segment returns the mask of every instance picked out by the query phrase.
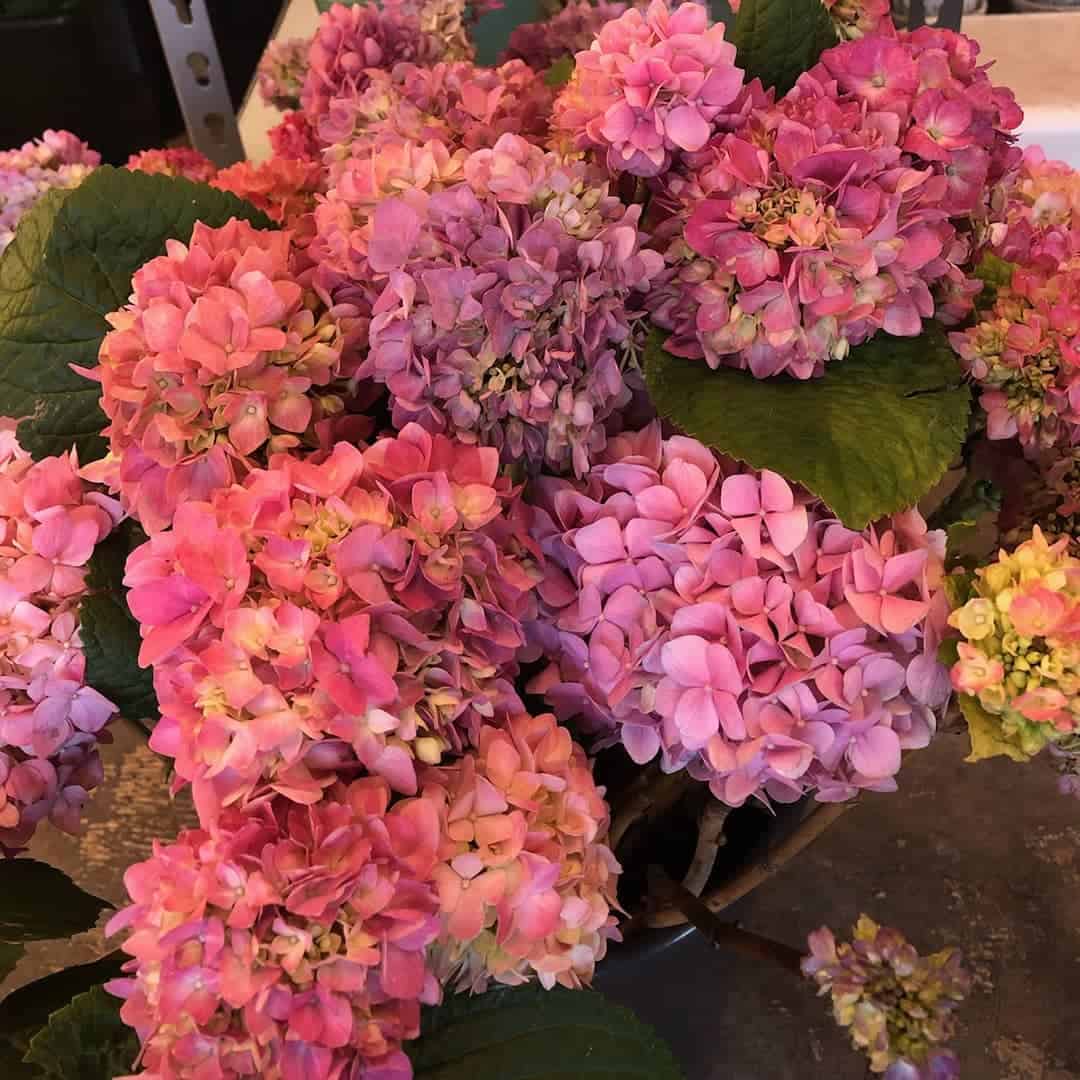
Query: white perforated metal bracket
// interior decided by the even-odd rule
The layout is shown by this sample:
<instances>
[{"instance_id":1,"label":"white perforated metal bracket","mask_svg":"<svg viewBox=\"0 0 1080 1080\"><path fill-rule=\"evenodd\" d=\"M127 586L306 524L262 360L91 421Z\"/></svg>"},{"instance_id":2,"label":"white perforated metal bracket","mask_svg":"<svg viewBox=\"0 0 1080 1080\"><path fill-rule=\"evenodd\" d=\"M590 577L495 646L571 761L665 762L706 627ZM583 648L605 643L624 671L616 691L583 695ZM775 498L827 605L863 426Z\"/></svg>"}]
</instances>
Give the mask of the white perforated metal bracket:
<instances>
[{"instance_id":1,"label":"white perforated metal bracket","mask_svg":"<svg viewBox=\"0 0 1080 1080\"><path fill-rule=\"evenodd\" d=\"M220 167L240 161L244 155L236 120L205 0L149 0L191 144Z\"/></svg>"}]
</instances>

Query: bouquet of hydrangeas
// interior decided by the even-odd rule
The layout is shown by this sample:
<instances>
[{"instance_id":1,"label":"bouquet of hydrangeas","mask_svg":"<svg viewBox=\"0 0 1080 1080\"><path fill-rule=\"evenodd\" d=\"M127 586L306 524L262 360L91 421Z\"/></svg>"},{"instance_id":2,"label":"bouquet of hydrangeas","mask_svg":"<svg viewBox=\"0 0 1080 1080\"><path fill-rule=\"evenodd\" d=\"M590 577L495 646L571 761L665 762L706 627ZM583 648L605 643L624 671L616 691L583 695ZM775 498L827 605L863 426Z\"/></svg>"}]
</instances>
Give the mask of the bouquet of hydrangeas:
<instances>
[{"instance_id":1,"label":"bouquet of hydrangeas","mask_svg":"<svg viewBox=\"0 0 1080 1080\"><path fill-rule=\"evenodd\" d=\"M634 1019L583 988L622 934L687 918L721 944L748 944L715 913L762 873L723 861L723 831L734 816L769 830L767 810L794 803L796 852L862 793L895 791L905 753L930 744L957 690L976 756L1054 749L1066 774L1080 770L1080 563L1070 545L1080 493L1080 182L1070 169L1014 145L1022 113L961 33L895 29L879 3L743 0L731 36L696 3L573 3L548 23L517 28L498 67L477 66L468 30L483 4L391 2L328 8L312 41L273 46L260 70L263 95L285 109L270 161L218 169L192 150L147 150L116 171L64 132L0 156L13 237L0 269L0 497L0 841L2 972L19 960L22 942L85 930L105 905L24 853L38 825L76 831L116 718L138 723L194 803L198 826L161 841L124 876L131 903L109 921L118 950L55 983L30 984L0 1006L0 1048L32 1076L139 1074L161 1080L385 1080L466 1075L439 1057L452 1042L469 1072L496 1076L506 1055L526 1055L531 1074L574 1076L580 1023L599 1033L582 1050L611 1074L674 1078L672 1056ZM877 1073L903 1080L957 1075L945 1042L968 982L951 950L922 959L899 934L863 919L850 946L819 930L803 963ZM1011 552L979 570L956 544L964 524L993 502ZM1015 514L1016 492L991 497L979 462L1003 452L1042 493L1038 514ZM750 943L798 972L796 949ZM550 1046L528 1039L522 1016L551 1030ZM46 887L63 918L24 901Z\"/></svg>"}]
</instances>

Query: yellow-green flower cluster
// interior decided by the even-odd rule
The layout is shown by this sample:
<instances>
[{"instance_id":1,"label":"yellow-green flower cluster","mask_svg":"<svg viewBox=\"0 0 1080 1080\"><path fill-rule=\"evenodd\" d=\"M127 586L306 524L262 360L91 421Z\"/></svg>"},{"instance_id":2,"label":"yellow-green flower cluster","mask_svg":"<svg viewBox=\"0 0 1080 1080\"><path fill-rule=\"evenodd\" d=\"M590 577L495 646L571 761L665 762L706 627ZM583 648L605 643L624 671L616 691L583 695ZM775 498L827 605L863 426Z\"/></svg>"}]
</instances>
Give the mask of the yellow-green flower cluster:
<instances>
[{"instance_id":1,"label":"yellow-green flower cluster","mask_svg":"<svg viewBox=\"0 0 1080 1080\"><path fill-rule=\"evenodd\" d=\"M963 635L958 647L959 660L952 669L952 684L959 693L972 696L994 724L993 738L1027 756L1036 753L1048 742L1060 740L1080 727L1080 560L1068 554L1069 539L1065 536L1051 545L1037 526L1031 538L1009 553L1002 550L994 563L976 570L972 597L950 614L949 623Z\"/></svg>"}]
</instances>

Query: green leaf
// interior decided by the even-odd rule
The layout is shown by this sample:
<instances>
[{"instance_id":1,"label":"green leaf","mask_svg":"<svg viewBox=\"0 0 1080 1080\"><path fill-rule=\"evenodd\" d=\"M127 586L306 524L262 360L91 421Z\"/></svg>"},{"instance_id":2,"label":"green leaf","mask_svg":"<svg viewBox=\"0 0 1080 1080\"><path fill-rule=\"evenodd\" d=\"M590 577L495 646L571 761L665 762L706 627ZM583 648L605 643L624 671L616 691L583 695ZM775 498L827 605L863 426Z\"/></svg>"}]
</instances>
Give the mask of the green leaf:
<instances>
[{"instance_id":1,"label":"green leaf","mask_svg":"<svg viewBox=\"0 0 1080 1080\"><path fill-rule=\"evenodd\" d=\"M978 298L978 306L980 310L988 308L994 304L998 291L1011 283L1015 265L987 251L983 255L975 270L975 276L983 282L983 288Z\"/></svg>"},{"instance_id":2,"label":"green leaf","mask_svg":"<svg viewBox=\"0 0 1080 1080\"><path fill-rule=\"evenodd\" d=\"M17 432L21 443L36 459L76 447L84 463L102 455L105 445L100 435L107 421L98 404L100 387L71 370L71 364L94 368L100 343L108 328L103 316L127 303L135 270L164 251L167 238L187 240L197 219L218 227L235 216L269 229L275 226L251 205L230 194L182 179L101 167L74 190L48 192L21 221L13 241L0 259L0 414L25 419Z\"/></svg>"},{"instance_id":3,"label":"green leaf","mask_svg":"<svg viewBox=\"0 0 1080 1080\"><path fill-rule=\"evenodd\" d=\"M964 760L971 763L998 756L1008 756L1011 760L1021 763L1028 762L1032 758L1018 746L1002 737L1000 721L983 709L977 698L970 695L959 695L959 703L961 711L967 723L972 751Z\"/></svg>"},{"instance_id":4,"label":"green leaf","mask_svg":"<svg viewBox=\"0 0 1080 1080\"><path fill-rule=\"evenodd\" d=\"M120 1018L120 1002L99 986L77 996L71 1002L51 1016L47 1025L32 1038L25 1060L39 1067L47 1080L111 1080L116 1076L129 1073L139 1051L138 1041L134 1033Z\"/></svg>"},{"instance_id":5,"label":"green leaf","mask_svg":"<svg viewBox=\"0 0 1080 1080\"><path fill-rule=\"evenodd\" d=\"M122 716L132 720L156 720L159 713L151 669L139 668L137 661L141 640L138 625L127 607L122 581L127 555L147 538L135 523L129 520L121 524L107 539L97 546L89 563L88 584L90 591L80 605L80 632L86 659L86 679L89 684L116 704Z\"/></svg>"},{"instance_id":6,"label":"green leaf","mask_svg":"<svg viewBox=\"0 0 1080 1080\"><path fill-rule=\"evenodd\" d=\"M824 50L837 44L838 37L822 0L743 0L736 17L732 39L737 49L736 63L746 71L746 79L760 78L766 88L776 86L777 96L785 94L795 83L800 75L815 65Z\"/></svg>"},{"instance_id":7,"label":"green leaf","mask_svg":"<svg viewBox=\"0 0 1080 1080\"><path fill-rule=\"evenodd\" d=\"M70 937L94 926L100 913L111 906L108 902L84 891L59 870L47 864L29 858L8 859L0 869L0 941L14 943Z\"/></svg>"},{"instance_id":8,"label":"green leaf","mask_svg":"<svg viewBox=\"0 0 1080 1080\"><path fill-rule=\"evenodd\" d=\"M943 587L951 609L956 609L963 606L974 594L975 575L971 573L965 572L953 572L944 578Z\"/></svg>"},{"instance_id":9,"label":"green leaf","mask_svg":"<svg viewBox=\"0 0 1080 1080\"><path fill-rule=\"evenodd\" d=\"M118 949L93 961L63 969L21 987L9 994L0 1004L0 1032L6 1034L23 1031L31 1035L46 1023L50 1015L67 1004L75 996L123 974L122 966L128 957Z\"/></svg>"},{"instance_id":10,"label":"green leaf","mask_svg":"<svg viewBox=\"0 0 1080 1080\"><path fill-rule=\"evenodd\" d=\"M912 340L879 335L841 361L831 362L820 379L796 380L784 376L762 379L732 368L709 369L703 361L674 357L664 350L662 336L654 330L647 347L645 368L649 392L660 415L699 440L758 469L771 469L818 495L849 528L860 529L876 518L914 505L943 475L964 441L971 396L956 359L941 331L935 328Z\"/></svg>"},{"instance_id":11,"label":"green leaf","mask_svg":"<svg viewBox=\"0 0 1080 1080\"><path fill-rule=\"evenodd\" d=\"M670 1051L654 1032L625 1009L594 992L526 986L495 990L479 996L455 995L425 1015L421 1038L408 1046L416 1080L598 1080L678 1080L682 1075Z\"/></svg>"},{"instance_id":12,"label":"green leaf","mask_svg":"<svg viewBox=\"0 0 1080 1080\"><path fill-rule=\"evenodd\" d=\"M0 942L0 983L15 969L25 952L22 943Z\"/></svg>"},{"instance_id":13,"label":"green leaf","mask_svg":"<svg viewBox=\"0 0 1080 1080\"><path fill-rule=\"evenodd\" d=\"M543 77L546 85L555 89L559 89L566 85L574 74L575 60L572 55L567 55L552 63L545 72Z\"/></svg>"}]
</instances>

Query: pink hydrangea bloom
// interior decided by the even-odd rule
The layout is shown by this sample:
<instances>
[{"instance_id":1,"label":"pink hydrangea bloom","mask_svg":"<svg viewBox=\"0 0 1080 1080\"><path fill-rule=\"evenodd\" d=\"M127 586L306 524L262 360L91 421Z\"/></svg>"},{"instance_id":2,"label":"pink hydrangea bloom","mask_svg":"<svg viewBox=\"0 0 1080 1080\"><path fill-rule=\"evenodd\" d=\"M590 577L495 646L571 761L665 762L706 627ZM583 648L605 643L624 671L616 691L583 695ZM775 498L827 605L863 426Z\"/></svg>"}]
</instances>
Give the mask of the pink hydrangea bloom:
<instances>
[{"instance_id":1,"label":"pink hydrangea bloom","mask_svg":"<svg viewBox=\"0 0 1080 1080\"><path fill-rule=\"evenodd\" d=\"M735 66L735 47L724 40L723 24L710 25L706 8L696 3L683 3L672 11L663 0L653 0L645 11L633 8L602 26L590 49L577 53L574 76L556 100L553 126L571 137L578 148L604 151L609 168L651 178L665 172L682 153L701 150L714 133L713 120L735 99L742 86L743 72Z\"/></svg>"},{"instance_id":2,"label":"pink hydrangea bloom","mask_svg":"<svg viewBox=\"0 0 1080 1080\"><path fill-rule=\"evenodd\" d=\"M266 462L267 454L315 440L314 429L324 418L340 412L355 359L348 345L354 310L341 305L329 309L315 293L299 285L289 265L290 232L259 231L235 219L217 230L197 223L189 245L170 239L166 252L135 273L131 304L107 317L112 329L103 339L97 368L83 373L102 382L102 406L109 418L110 457L92 469L92 478L108 480L148 532L166 527L180 502L204 497Z\"/></svg>"},{"instance_id":3,"label":"pink hydrangea bloom","mask_svg":"<svg viewBox=\"0 0 1080 1080\"><path fill-rule=\"evenodd\" d=\"M636 300L663 266L660 254L642 248L638 206L625 207L583 163L568 164L517 136L503 134L491 149L475 151L462 160L430 153L435 167L461 169L466 181L439 190L438 171L422 171L434 193L411 188L353 216L344 195L370 206L372 194L340 185L317 213L318 235L314 245L324 252L317 277L326 289L353 302L361 289L370 307L369 352L360 372L389 388L396 427L413 420L465 440L499 448L505 460L581 471L605 442L604 422L632 399L627 374L642 343ZM396 160L419 167L424 159L406 155Z\"/></svg>"},{"instance_id":4,"label":"pink hydrangea bloom","mask_svg":"<svg viewBox=\"0 0 1080 1080\"><path fill-rule=\"evenodd\" d=\"M589 49L601 28L608 22L621 16L628 8L626 3L603 0L595 4L585 0L572 0L548 20L518 25L510 34L508 45L502 56L503 60L520 59L536 71L544 71L554 63L565 58L573 59L577 53Z\"/></svg>"},{"instance_id":5,"label":"pink hydrangea bloom","mask_svg":"<svg viewBox=\"0 0 1080 1080\"><path fill-rule=\"evenodd\" d=\"M987 434L992 440L1015 437L1029 450L1059 446L1067 448L1080 442L1080 265L1064 264L1060 272L1035 266L1015 269L1009 286L998 289L993 306L976 326L949 336L967 371L981 389L980 402L987 415Z\"/></svg>"},{"instance_id":6,"label":"pink hydrangea bloom","mask_svg":"<svg viewBox=\"0 0 1080 1080\"><path fill-rule=\"evenodd\" d=\"M442 829L438 864L433 873L443 915L443 930L434 956L439 975L473 991L483 990L491 980L515 985L535 976L547 988L558 983L575 989L591 980L595 963L604 956L608 939L617 938L613 909L619 865L604 841L608 823L607 808L584 753L550 713L534 717L522 714L509 718L503 727L482 727L475 749L452 765L423 772L423 797L439 807Z\"/></svg>"},{"instance_id":7,"label":"pink hydrangea bloom","mask_svg":"<svg viewBox=\"0 0 1080 1080\"><path fill-rule=\"evenodd\" d=\"M542 574L516 491L499 475L496 451L459 445L413 425L363 451L342 441L318 463L280 454L238 486L217 490L210 501L183 503L169 532L159 533L130 556L126 573L129 605L143 632L140 663L153 666L162 716L150 745L175 759L178 777L193 782L197 805L210 816L219 805L258 793L265 783L299 801L318 799L328 769L366 767L406 793L415 792L414 758L431 763L474 737L484 720L522 708L510 682L524 637L522 622L536 614L531 591Z\"/></svg>"},{"instance_id":8,"label":"pink hydrangea bloom","mask_svg":"<svg viewBox=\"0 0 1080 1080\"><path fill-rule=\"evenodd\" d=\"M88 792L103 779L97 744L108 739L106 728L117 708L85 683L85 660L79 636L78 604L85 592L86 566L96 544L110 532L121 511L115 501L88 489L79 478L74 453L33 462L17 444L11 422L0 429L0 851L15 851L26 845L38 823L47 819L63 830L75 834Z\"/></svg>"},{"instance_id":9,"label":"pink hydrangea bloom","mask_svg":"<svg viewBox=\"0 0 1080 1080\"><path fill-rule=\"evenodd\" d=\"M141 1075L154 1080L261 1077L271 1080L320 1080L363 1075L388 1080L411 1080L412 1070L400 1044L419 1034L420 1006L439 1002L440 986L425 964L425 950L440 930L438 898L429 881L439 846L439 818L433 803L419 798L389 807L389 790L382 780L367 778L334 788L327 800L306 808L279 798L243 810L227 809L216 829L184 831L171 845L156 842L152 858L128 868L124 880L133 903L110 921L108 932L131 931L124 943L130 975L107 984L112 992L125 999L121 1013L142 1041Z\"/></svg>"},{"instance_id":10,"label":"pink hydrangea bloom","mask_svg":"<svg viewBox=\"0 0 1080 1080\"><path fill-rule=\"evenodd\" d=\"M416 14L393 5L382 11L376 4L345 5L336 2L321 18L308 54L308 69L301 95L303 108L313 122L326 113L334 99L364 91L372 68L388 70L401 61L431 62L441 58L444 46L435 35L422 31Z\"/></svg>"},{"instance_id":11,"label":"pink hydrangea bloom","mask_svg":"<svg viewBox=\"0 0 1080 1080\"><path fill-rule=\"evenodd\" d=\"M69 131L48 129L39 138L28 141L20 148L0 152L0 168L24 172L35 168L55 170L67 166L85 166L92 169L101 163L101 155Z\"/></svg>"},{"instance_id":12,"label":"pink hydrangea bloom","mask_svg":"<svg viewBox=\"0 0 1080 1080\"><path fill-rule=\"evenodd\" d=\"M893 791L903 749L926 746L935 730L935 710L947 701L950 685L935 656L947 608L941 589L944 534L929 532L915 510L859 533L843 528L820 503L794 489L776 473L741 471L694 440L678 436L663 440L656 425L616 440L582 483L541 479L536 534L549 558L534 641L553 662L534 683L564 719L577 717L612 742L620 738L635 761L643 764L660 752L667 772L685 767L724 801L735 806L752 796L791 801L810 791L823 801L849 798L860 788Z\"/></svg>"},{"instance_id":13,"label":"pink hydrangea bloom","mask_svg":"<svg viewBox=\"0 0 1080 1080\"><path fill-rule=\"evenodd\" d=\"M280 123L270 129L269 136L274 155L279 158L286 158L317 161L321 159L321 148L313 128L305 113L298 111L286 114Z\"/></svg>"},{"instance_id":14,"label":"pink hydrangea bloom","mask_svg":"<svg viewBox=\"0 0 1080 1080\"><path fill-rule=\"evenodd\" d=\"M283 111L299 108L302 88L307 74L307 59L310 41L304 38L274 39L267 46L258 64L257 77L260 96L264 102Z\"/></svg>"},{"instance_id":15,"label":"pink hydrangea bloom","mask_svg":"<svg viewBox=\"0 0 1080 1080\"><path fill-rule=\"evenodd\" d=\"M179 176L197 182L210 182L218 172L216 165L200 152L194 149L185 147L172 147L160 149L149 149L131 155L126 165L127 170L171 176Z\"/></svg>"},{"instance_id":16,"label":"pink hydrangea bloom","mask_svg":"<svg viewBox=\"0 0 1080 1080\"><path fill-rule=\"evenodd\" d=\"M260 164L243 161L220 170L210 182L213 187L230 192L247 201L266 213L270 219L287 227L298 226L298 219L314 210L317 194L322 193L325 182L324 169L318 161L275 156Z\"/></svg>"}]
</instances>

